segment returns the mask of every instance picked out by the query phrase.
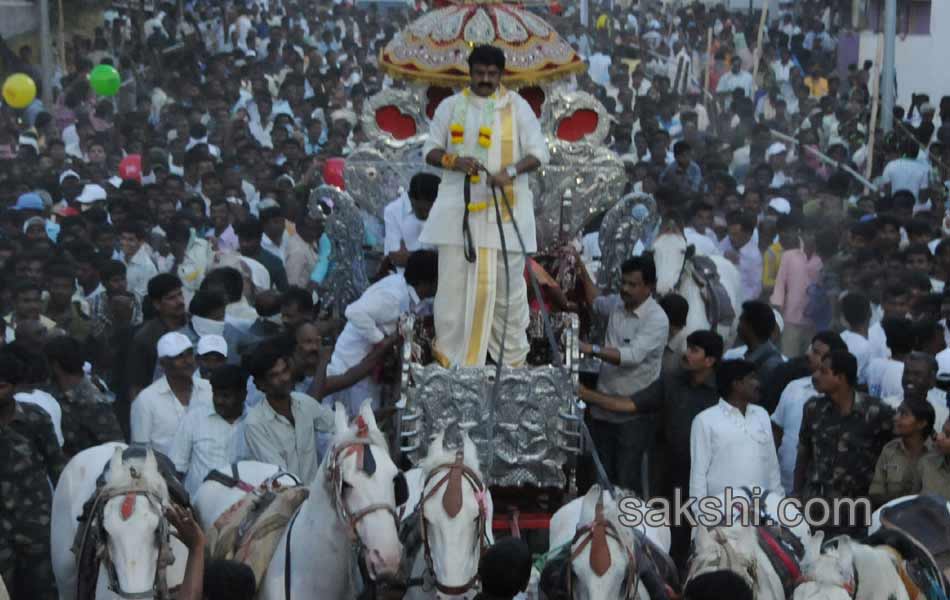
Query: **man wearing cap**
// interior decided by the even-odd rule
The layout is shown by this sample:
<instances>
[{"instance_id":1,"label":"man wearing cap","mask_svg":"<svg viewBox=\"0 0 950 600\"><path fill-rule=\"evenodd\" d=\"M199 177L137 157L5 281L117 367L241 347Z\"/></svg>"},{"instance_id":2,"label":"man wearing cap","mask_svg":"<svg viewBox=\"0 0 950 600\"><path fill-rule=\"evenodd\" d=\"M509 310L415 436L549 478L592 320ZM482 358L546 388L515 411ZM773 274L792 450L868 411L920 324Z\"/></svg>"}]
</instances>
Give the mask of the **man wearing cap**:
<instances>
[{"instance_id":1,"label":"man wearing cap","mask_svg":"<svg viewBox=\"0 0 950 600\"><path fill-rule=\"evenodd\" d=\"M78 209L74 204L84 188L81 184L81 180L80 175L75 171L70 169L62 172L59 177L59 182L62 199L57 205L57 208L61 207L72 206Z\"/></svg>"},{"instance_id":2,"label":"man wearing cap","mask_svg":"<svg viewBox=\"0 0 950 600\"><path fill-rule=\"evenodd\" d=\"M101 185L95 184L86 184L83 188L80 194L76 197L75 202L79 204L79 210L84 212L94 207L99 207L105 209L106 202L108 197L106 190Z\"/></svg>"},{"instance_id":3,"label":"man wearing cap","mask_svg":"<svg viewBox=\"0 0 950 600\"><path fill-rule=\"evenodd\" d=\"M172 274L162 273L150 280L148 286L148 298L156 312L156 316L142 325L133 338L127 364L128 383L130 390L129 398L134 398L138 392L151 384L162 373L157 361L156 346L159 339L168 332L181 332L195 343L199 337L191 327L186 309L180 280Z\"/></svg>"},{"instance_id":4,"label":"man wearing cap","mask_svg":"<svg viewBox=\"0 0 950 600\"><path fill-rule=\"evenodd\" d=\"M184 475L184 486L192 498L208 474L215 469L229 469L230 465L249 457L245 439L244 424L245 420L244 409L247 392L248 373L239 365L223 365L210 372L210 383L212 394L212 405L186 412L175 434L169 457L175 465L175 470Z\"/></svg>"},{"instance_id":5,"label":"man wearing cap","mask_svg":"<svg viewBox=\"0 0 950 600\"><path fill-rule=\"evenodd\" d=\"M36 192L29 192L23 194L18 197L16 202L12 209L20 214L23 220L33 217L42 217L45 209L42 198Z\"/></svg>"},{"instance_id":6,"label":"man wearing cap","mask_svg":"<svg viewBox=\"0 0 950 600\"><path fill-rule=\"evenodd\" d=\"M199 371L202 377L209 378L212 372L219 367L226 364L228 356L228 346L223 336L213 334L202 336L199 340L197 346L197 360Z\"/></svg>"},{"instance_id":7,"label":"man wearing cap","mask_svg":"<svg viewBox=\"0 0 950 600\"><path fill-rule=\"evenodd\" d=\"M767 161L773 172L773 176L769 187L773 189L777 189L793 182L792 178L785 174L786 166L787 148L784 144L777 142L769 146L765 155Z\"/></svg>"},{"instance_id":8,"label":"man wearing cap","mask_svg":"<svg viewBox=\"0 0 950 600\"><path fill-rule=\"evenodd\" d=\"M164 373L162 377L140 392L133 402L131 410L131 443L143 444L169 457L176 430L185 414L191 410L205 410L212 406L212 391L209 382L195 375L196 367L192 342L187 336L175 331L162 335L157 344L157 355Z\"/></svg>"}]
</instances>

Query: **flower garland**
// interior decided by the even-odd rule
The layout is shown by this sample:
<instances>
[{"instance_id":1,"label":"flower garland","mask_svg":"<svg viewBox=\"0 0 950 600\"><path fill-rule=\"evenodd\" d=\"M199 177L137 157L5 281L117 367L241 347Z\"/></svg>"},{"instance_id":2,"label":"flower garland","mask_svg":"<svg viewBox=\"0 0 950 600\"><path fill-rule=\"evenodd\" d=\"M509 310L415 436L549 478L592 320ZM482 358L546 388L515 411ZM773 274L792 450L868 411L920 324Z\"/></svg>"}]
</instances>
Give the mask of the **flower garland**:
<instances>
[{"instance_id":1,"label":"flower garland","mask_svg":"<svg viewBox=\"0 0 950 600\"><path fill-rule=\"evenodd\" d=\"M483 165L488 161L488 151L491 146L493 135L492 124L494 126L496 102L498 95L496 90L484 103L477 135L477 143L474 149L474 158L478 159ZM470 88L465 88L462 93L462 98L454 106L453 120L449 128L451 143L455 146L463 146L465 142L465 125L470 104L469 100L471 92ZM487 203L473 203L468 206L471 211L481 210L487 207ZM480 183L480 175L471 175L471 183Z\"/></svg>"}]
</instances>

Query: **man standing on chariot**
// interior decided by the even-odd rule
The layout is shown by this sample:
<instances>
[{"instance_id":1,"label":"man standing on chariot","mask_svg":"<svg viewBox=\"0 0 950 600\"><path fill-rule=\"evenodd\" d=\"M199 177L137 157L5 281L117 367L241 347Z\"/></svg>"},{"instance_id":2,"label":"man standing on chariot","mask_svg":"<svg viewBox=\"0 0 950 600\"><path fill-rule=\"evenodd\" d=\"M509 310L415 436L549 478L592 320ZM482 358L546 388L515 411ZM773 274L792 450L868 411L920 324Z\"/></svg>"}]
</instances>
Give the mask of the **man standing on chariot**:
<instances>
[{"instance_id":1,"label":"man standing on chariot","mask_svg":"<svg viewBox=\"0 0 950 600\"><path fill-rule=\"evenodd\" d=\"M484 45L475 47L468 59L471 86L444 100L436 110L423 154L429 164L445 169L436 200L419 240L439 247L439 284L434 303L435 339L432 353L443 366L482 366L488 356L509 366L524 365L529 348L526 332L529 322L525 259L513 225L517 224L527 253L536 252L535 224L532 195L526 175L550 160L540 124L528 102L499 84L505 69L505 55L500 48ZM506 245L509 280L506 287L505 257L502 252L502 234ZM506 305L508 309L507 330L504 324ZM504 357L499 356L504 335Z\"/></svg>"}]
</instances>

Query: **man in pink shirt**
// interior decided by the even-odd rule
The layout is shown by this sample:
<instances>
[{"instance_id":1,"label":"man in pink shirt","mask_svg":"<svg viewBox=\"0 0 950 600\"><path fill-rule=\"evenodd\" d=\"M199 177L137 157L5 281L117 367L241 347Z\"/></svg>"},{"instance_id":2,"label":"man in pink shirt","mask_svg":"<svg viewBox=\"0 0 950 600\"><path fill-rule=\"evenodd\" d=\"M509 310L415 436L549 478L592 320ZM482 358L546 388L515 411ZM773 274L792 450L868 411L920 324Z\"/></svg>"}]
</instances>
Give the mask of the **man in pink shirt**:
<instances>
[{"instance_id":1,"label":"man in pink shirt","mask_svg":"<svg viewBox=\"0 0 950 600\"><path fill-rule=\"evenodd\" d=\"M804 315L808 300L808 290L811 285L817 283L823 266L822 260L816 252L815 236L810 227L803 232L799 227L800 247L787 249L783 252L775 284L770 301L782 314L784 325L781 342L782 354L790 358L800 356L805 351L814 332L814 325L809 318Z\"/></svg>"}]
</instances>

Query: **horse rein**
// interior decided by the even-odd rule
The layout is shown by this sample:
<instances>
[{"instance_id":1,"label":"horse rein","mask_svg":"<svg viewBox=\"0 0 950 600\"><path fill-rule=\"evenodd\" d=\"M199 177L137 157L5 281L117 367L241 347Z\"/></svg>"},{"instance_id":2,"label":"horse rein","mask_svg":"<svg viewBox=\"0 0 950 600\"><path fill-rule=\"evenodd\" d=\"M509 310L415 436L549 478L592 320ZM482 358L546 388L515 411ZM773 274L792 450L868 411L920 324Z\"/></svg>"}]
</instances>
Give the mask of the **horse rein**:
<instances>
[{"instance_id":1,"label":"horse rein","mask_svg":"<svg viewBox=\"0 0 950 600\"><path fill-rule=\"evenodd\" d=\"M603 501L600 497L595 507L595 516L591 522L577 529L574 536L569 545L572 550L569 557L568 566L567 586L568 598L573 598L573 582L574 574L572 565L574 560L579 557L586 548L590 545L590 567L596 575L601 576L606 572L612 562L607 538L612 538L624 549L628 560L624 584L625 591L621 593L621 598L628 598L636 596L638 584L638 576L636 560L628 547L620 536L615 527L603 514Z\"/></svg>"},{"instance_id":2,"label":"horse rein","mask_svg":"<svg viewBox=\"0 0 950 600\"><path fill-rule=\"evenodd\" d=\"M451 519L459 513L453 503L461 508L461 491L460 486L463 481L468 483L477 496L484 494L486 487L478 474L464 463L463 451L461 449L456 452L455 462L438 465L430 472L423 485L423 491L439 472L445 471L444 475L421 499L418 506L425 562L435 587L439 592L449 595L462 595L476 586L478 582L478 574L477 570L470 580L460 586L449 586L440 582L434 570L426 522L424 505L445 485L447 489L443 497L443 505ZM478 516L475 521L479 555L483 555L486 548L486 535L484 531L487 516L483 505L480 504Z\"/></svg>"}]
</instances>

